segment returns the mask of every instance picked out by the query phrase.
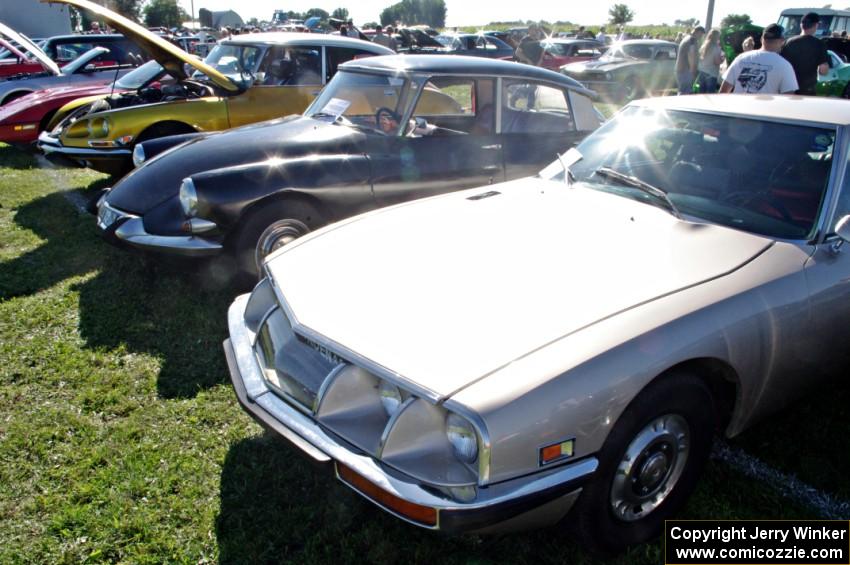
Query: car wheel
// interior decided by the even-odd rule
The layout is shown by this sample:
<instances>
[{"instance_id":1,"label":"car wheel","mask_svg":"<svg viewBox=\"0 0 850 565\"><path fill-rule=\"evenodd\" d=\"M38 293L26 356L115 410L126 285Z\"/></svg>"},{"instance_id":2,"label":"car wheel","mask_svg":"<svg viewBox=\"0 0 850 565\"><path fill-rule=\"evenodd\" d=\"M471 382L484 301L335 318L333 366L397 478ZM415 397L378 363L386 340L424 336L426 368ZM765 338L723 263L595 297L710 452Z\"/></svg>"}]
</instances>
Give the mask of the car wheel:
<instances>
[{"instance_id":1,"label":"car wheel","mask_svg":"<svg viewBox=\"0 0 850 565\"><path fill-rule=\"evenodd\" d=\"M635 76L628 76L624 82L624 101L627 102L641 98L645 96L644 88L639 78Z\"/></svg>"},{"instance_id":2,"label":"car wheel","mask_svg":"<svg viewBox=\"0 0 850 565\"><path fill-rule=\"evenodd\" d=\"M712 395L704 381L690 374L677 372L665 376L652 383L634 399L615 424L598 455L599 466L592 482L583 489L571 516L575 533L583 545L600 554L616 553L631 545L648 541L659 534L665 520L679 511L695 487L709 455L716 419Z\"/></svg>"},{"instance_id":3,"label":"car wheel","mask_svg":"<svg viewBox=\"0 0 850 565\"><path fill-rule=\"evenodd\" d=\"M302 201L290 200L269 204L253 212L240 222L242 226L236 236L233 249L241 276L246 280L256 281L262 272L262 263L268 255L311 231L311 228L321 225L321 219L313 207Z\"/></svg>"}]
</instances>

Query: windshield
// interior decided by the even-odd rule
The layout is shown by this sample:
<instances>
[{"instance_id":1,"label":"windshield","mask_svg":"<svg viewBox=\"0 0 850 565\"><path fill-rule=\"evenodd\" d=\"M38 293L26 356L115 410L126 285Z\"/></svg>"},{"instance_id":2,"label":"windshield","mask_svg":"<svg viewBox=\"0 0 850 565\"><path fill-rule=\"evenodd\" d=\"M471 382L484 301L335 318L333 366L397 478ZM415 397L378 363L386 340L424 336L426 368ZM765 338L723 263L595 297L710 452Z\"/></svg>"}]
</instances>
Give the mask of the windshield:
<instances>
[{"instance_id":1,"label":"windshield","mask_svg":"<svg viewBox=\"0 0 850 565\"><path fill-rule=\"evenodd\" d=\"M379 132L391 134L398 130L398 122L404 114L409 81L405 78L378 74L369 74L341 70L334 77L318 97L305 112L305 116L334 121L341 116L353 124ZM387 122L395 120L394 130L392 125Z\"/></svg>"},{"instance_id":2,"label":"windshield","mask_svg":"<svg viewBox=\"0 0 850 565\"><path fill-rule=\"evenodd\" d=\"M802 15L781 15L777 23L783 27L786 38L801 34L801 23ZM829 15L820 15L816 34L819 36L829 34L830 28L832 22L833 16Z\"/></svg>"},{"instance_id":3,"label":"windshield","mask_svg":"<svg viewBox=\"0 0 850 565\"><path fill-rule=\"evenodd\" d=\"M214 47L204 62L217 70L238 85L248 87L253 82L261 60L262 51L259 47L247 45L219 44ZM192 77L196 79L202 79L206 76L197 70Z\"/></svg>"},{"instance_id":4,"label":"windshield","mask_svg":"<svg viewBox=\"0 0 850 565\"><path fill-rule=\"evenodd\" d=\"M151 82L157 79L165 72L162 66L154 60L151 60L123 76L116 82L115 87L119 89L136 90L146 86Z\"/></svg>"},{"instance_id":5,"label":"windshield","mask_svg":"<svg viewBox=\"0 0 850 565\"><path fill-rule=\"evenodd\" d=\"M583 141L577 148L582 158L568 167L573 178L588 187L655 204L658 200L605 174L604 167L632 177L668 193L670 200L682 214L738 229L782 239L809 239L813 234L830 173L835 132L828 129L714 115L632 107L626 109ZM540 173L542 177L564 182L563 166L557 161Z\"/></svg>"}]
</instances>

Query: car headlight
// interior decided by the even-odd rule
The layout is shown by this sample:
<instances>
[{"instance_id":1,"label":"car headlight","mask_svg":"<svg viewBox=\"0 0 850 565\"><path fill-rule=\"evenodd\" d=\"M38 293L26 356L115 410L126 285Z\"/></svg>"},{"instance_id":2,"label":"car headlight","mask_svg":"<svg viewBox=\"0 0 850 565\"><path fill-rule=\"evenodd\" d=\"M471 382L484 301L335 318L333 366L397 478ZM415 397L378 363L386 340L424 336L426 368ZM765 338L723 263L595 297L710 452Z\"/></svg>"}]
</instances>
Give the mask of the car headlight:
<instances>
[{"instance_id":1,"label":"car headlight","mask_svg":"<svg viewBox=\"0 0 850 565\"><path fill-rule=\"evenodd\" d=\"M90 136L95 137L105 137L109 132L109 124L107 119L103 118L95 118L97 119L88 120L87 125L87 130Z\"/></svg>"},{"instance_id":2,"label":"car headlight","mask_svg":"<svg viewBox=\"0 0 850 565\"><path fill-rule=\"evenodd\" d=\"M379 388L379 392L381 403L388 416L392 417L401 405L403 400L400 391L398 387L386 381L381 381Z\"/></svg>"},{"instance_id":3,"label":"car headlight","mask_svg":"<svg viewBox=\"0 0 850 565\"><path fill-rule=\"evenodd\" d=\"M478 453L478 443L476 431L470 423L462 417L453 413L448 413L446 420L446 433L453 450L455 456L462 462L471 464L477 459Z\"/></svg>"},{"instance_id":4,"label":"car headlight","mask_svg":"<svg viewBox=\"0 0 850 565\"><path fill-rule=\"evenodd\" d=\"M185 178L181 184L179 192L179 200L184 213L188 217L193 217L197 212L197 206L198 202L196 190L193 182L191 178Z\"/></svg>"},{"instance_id":5,"label":"car headlight","mask_svg":"<svg viewBox=\"0 0 850 565\"><path fill-rule=\"evenodd\" d=\"M145 152L143 146L140 144L136 144L133 150L132 157L133 163L135 167L139 167L145 162L146 158Z\"/></svg>"},{"instance_id":6,"label":"car headlight","mask_svg":"<svg viewBox=\"0 0 850 565\"><path fill-rule=\"evenodd\" d=\"M607 80L609 81L613 80L613 76L612 73L609 72L605 74L606 81Z\"/></svg>"}]
</instances>

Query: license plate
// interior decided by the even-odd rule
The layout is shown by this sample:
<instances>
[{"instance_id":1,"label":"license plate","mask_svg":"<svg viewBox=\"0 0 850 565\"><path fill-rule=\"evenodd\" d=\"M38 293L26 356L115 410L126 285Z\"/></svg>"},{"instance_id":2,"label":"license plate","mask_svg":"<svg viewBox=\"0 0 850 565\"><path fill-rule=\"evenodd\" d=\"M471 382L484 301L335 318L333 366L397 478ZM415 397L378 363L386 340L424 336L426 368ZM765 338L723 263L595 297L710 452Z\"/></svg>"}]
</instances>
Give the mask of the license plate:
<instances>
[{"instance_id":1,"label":"license plate","mask_svg":"<svg viewBox=\"0 0 850 565\"><path fill-rule=\"evenodd\" d=\"M102 229L106 229L114 223L119 218L119 214L115 211L111 209L104 205L102 205L98 211L98 226Z\"/></svg>"}]
</instances>

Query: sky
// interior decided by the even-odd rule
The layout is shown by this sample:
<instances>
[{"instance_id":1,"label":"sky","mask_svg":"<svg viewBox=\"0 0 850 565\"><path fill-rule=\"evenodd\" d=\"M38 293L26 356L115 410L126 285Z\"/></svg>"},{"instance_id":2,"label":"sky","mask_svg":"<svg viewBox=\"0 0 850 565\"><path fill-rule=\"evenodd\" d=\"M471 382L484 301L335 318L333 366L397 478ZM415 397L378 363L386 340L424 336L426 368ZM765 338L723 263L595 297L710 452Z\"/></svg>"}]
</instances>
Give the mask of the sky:
<instances>
[{"instance_id":1,"label":"sky","mask_svg":"<svg viewBox=\"0 0 850 565\"><path fill-rule=\"evenodd\" d=\"M598 25L606 22L608 8L615 3L625 3L636 13L634 25L672 23L678 19L698 18L704 24L707 14L708 0L620 0L608 2L592 2L573 0L524 0L520 2L494 2L490 0L445 0L447 8L447 26L477 26L493 21L528 20L565 20L588 25ZM347 7L356 25L379 20L380 11L392 4L395 0L331 0L331 4L324 0L250 0L239 2L232 0L194 0L194 9L206 8L214 11L233 9L245 20L255 17L261 20L270 20L275 9L303 12L315 6L331 12L338 7ZM715 0L714 25L718 24L723 17L730 13L745 13L750 15L756 24L764 25L775 22L783 8L806 7L806 2L787 0ZM179 0L188 13L191 8L191 0ZM824 0L810 3L815 6L825 6ZM835 8L844 8L844 4L834 4Z\"/></svg>"}]
</instances>

